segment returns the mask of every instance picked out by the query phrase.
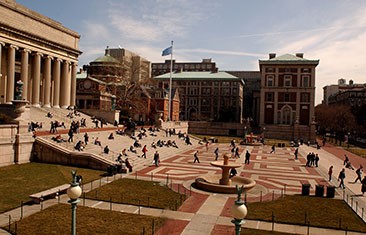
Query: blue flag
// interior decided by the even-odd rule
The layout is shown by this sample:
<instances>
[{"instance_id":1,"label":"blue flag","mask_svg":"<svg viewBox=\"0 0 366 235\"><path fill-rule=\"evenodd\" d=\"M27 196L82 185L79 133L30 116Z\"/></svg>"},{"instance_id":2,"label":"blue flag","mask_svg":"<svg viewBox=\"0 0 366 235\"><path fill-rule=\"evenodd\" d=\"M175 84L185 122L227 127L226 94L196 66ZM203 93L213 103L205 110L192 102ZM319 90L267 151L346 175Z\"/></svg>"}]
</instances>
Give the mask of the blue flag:
<instances>
[{"instance_id":1,"label":"blue flag","mask_svg":"<svg viewBox=\"0 0 366 235\"><path fill-rule=\"evenodd\" d=\"M171 55L172 53L172 46L171 46L167 48L162 51L162 56Z\"/></svg>"}]
</instances>

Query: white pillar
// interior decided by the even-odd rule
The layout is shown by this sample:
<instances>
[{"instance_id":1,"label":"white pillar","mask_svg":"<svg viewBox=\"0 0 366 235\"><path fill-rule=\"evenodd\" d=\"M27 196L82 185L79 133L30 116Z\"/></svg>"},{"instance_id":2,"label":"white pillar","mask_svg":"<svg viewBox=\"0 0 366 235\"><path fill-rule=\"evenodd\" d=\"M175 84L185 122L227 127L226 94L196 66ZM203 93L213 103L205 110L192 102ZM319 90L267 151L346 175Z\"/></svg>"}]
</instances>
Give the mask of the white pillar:
<instances>
[{"instance_id":1,"label":"white pillar","mask_svg":"<svg viewBox=\"0 0 366 235\"><path fill-rule=\"evenodd\" d=\"M27 100L28 98L28 83L29 79L28 76L29 56L30 50L26 49L23 49L21 53L21 80L23 83L23 88L22 99Z\"/></svg>"},{"instance_id":2,"label":"white pillar","mask_svg":"<svg viewBox=\"0 0 366 235\"><path fill-rule=\"evenodd\" d=\"M44 91L44 95L43 106L48 108L51 107L50 104L51 83L51 61L52 57L48 56L46 56L44 64L44 68L43 72L44 76L44 85L43 87Z\"/></svg>"},{"instance_id":3,"label":"white pillar","mask_svg":"<svg viewBox=\"0 0 366 235\"><path fill-rule=\"evenodd\" d=\"M32 105L35 107L40 107L39 100L40 102L40 82L41 58L42 54L37 52L36 52L33 57L33 71L32 69L33 75L32 96Z\"/></svg>"},{"instance_id":4,"label":"white pillar","mask_svg":"<svg viewBox=\"0 0 366 235\"><path fill-rule=\"evenodd\" d=\"M76 101L76 79L77 69L77 65L76 63L72 63L71 76L71 87L70 102L70 106L75 107Z\"/></svg>"},{"instance_id":5,"label":"white pillar","mask_svg":"<svg viewBox=\"0 0 366 235\"><path fill-rule=\"evenodd\" d=\"M69 61L63 61L62 65L61 76L61 84L60 92L61 90L60 102L60 106L65 109L69 107L70 105L70 100L71 86L70 75L70 71L69 67L70 63Z\"/></svg>"},{"instance_id":6,"label":"white pillar","mask_svg":"<svg viewBox=\"0 0 366 235\"><path fill-rule=\"evenodd\" d=\"M59 104L60 98L60 62L63 61L57 58L54 60L53 67L53 74L52 74L54 82L53 93L53 108L60 108L60 102Z\"/></svg>"},{"instance_id":7,"label":"white pillar","mask_svg":"<svg viewBox=\"0 0 366 235\"><path fill-rule=\"evenodd\" d=\"M7 79L6 98L6 103L8 104L12 104L12 102L11 102L14 98L14 94L15 74L15 50L18 49L18 48L12 45L11 44L8 48L8 60L7 75Z\"/></svg>"}]
</instances>

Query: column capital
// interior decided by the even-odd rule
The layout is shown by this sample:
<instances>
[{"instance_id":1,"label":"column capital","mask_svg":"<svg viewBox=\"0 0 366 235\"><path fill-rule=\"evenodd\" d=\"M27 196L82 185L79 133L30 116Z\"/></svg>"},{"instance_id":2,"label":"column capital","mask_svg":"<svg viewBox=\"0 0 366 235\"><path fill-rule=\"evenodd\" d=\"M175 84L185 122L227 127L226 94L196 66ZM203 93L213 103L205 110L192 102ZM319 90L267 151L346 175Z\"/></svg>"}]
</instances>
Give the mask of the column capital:
<instances>
[{"instance_id":1,"label":"column capital","mask_svg":"<svg viewBox=\"0 0 366 235\"><path fill-rule=\"evenodd\" d=\"M63 60L59 58L55 58L54 56L54 61L58 62L62 62Z\"/></svg>"},{"instance_id":2,"label":"column capital","mask_svg":"<svg viewBox=\"0 0 366 235\"><path fill-rule=\"evenodd\" d=\"M36 55L42 57L44 55L42 53L38 52L34 52L33 55Z\"/></svg>"},{"instance_id":3,"label":"column capital","mask_svg":"<svg viewBox=\"0 0 366 235\"><path fill-rule=\"evenodd\" d=\"M20 48L14 45L10 44L9 47L10 48L17 50Z\"/></svg>"},{"instance_id":4,"label":"column capital","mask_svg":"<svg viewBox=\"0 0 366 235\"><path fill-rule=\"evenodd\" d=\"M28 54L32 52L30 49L24 48L20 50L23 52L28 53Z\"/></svg>"},{"instance_id":5,"label":"column capital","mask_svg":"<svg viewBox=\"0 0 366 235\"><path fill-rule=\"evenodd\" d=\"M4 42L0 42L0 46L5 46L5 43Z\"/></svg>"},{"instance_id":6,"label":"column capital","mask_svg":"<svg viewBox=\"0 0 366 235\"><path fill-rule=\"evenodd\" d=\"M68 64L70 65L71 63L71 61L67 60L63 60L63 63Z\"/></svg>"},{"instance_id":7,"label":"column capital","mask_svg":"<svg viewBox=\"0 0 366 235\"><path fill-rule=\"evenodd\" d=\"M45 59L48 59L53 60L55 58L53 56L47 55L46 54Z\"/></svg>"}]
</instances>

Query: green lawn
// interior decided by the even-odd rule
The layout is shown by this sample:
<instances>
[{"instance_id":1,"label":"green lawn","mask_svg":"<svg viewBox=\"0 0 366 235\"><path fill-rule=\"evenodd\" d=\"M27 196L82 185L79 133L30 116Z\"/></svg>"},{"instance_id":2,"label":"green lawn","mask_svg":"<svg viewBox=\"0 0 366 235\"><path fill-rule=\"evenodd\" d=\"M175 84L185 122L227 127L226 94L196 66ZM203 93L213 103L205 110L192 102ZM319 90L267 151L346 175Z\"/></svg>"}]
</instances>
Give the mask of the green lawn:
<instances>
[{"instance_id":1,"label":"green lawn","mask_svg":"<svg viewBox=\"0 0 366 235\"><path fill-rule=\"evenodd\" d=\"M120 212L77 206L77 212L76 227L78 235L101 234L118 234L131 235L142 234L143 229L146 235L153 234L152 229L156 230L163 225L164 219L160 218L142 215L130 214ZM71 228L71 214L70 205L64 204L58 204L23 219L17 222L17 235L26 235L35 234L39 235L62 234L70 234ZM15 224L11 224L11 230L15 232Z\"/></svg>"},{"instance_id":2,"label":"green lawn","mask_svg":"<svg viewBox=\"0 0 366 235\"><path fill-rule=\"evenodd\" d=\"M131 179L123 178L125 179L120 179L86 193L86 198L99 200L110 201L120 203L138 205L157 208L177 210L182 203L185 199L185 195L182 195L173 191L165 186L157 182L139 180Z\"/></svg>"},{"instance_id":3,"label":"green lawn","mask_svg":"<svg viewBox=\"0 0 366 235\"><path fill-rule=\"evenodd\" d=\"M64 166L51 164L35 163L26 163L28 164L13 165L0 168L0 178L2 181L0 185L0 213L20 206L21 201L26 202L30 200L29 195L54 187L71 182L71 170L77 170L77 174L83 175L83 183L100 178L103 171L92 170L88 169Z\"/></svg>"},{"instance_id":4,"label":"green lawn","mask_svg":"<svg viewBox=\"0 0 366 235\"><path fill-rule=\"evenodd\" d=\"M327 198L298 196L288 196L274 201L266 202L247 203L248 211L247 219L271 221L272 217L272 211L274 214L275 222L305 225L305 218L310 224L312 226L341 229L345 230L346 229L356 231L366 232L366 225L349 207L343 200L329 199Z\"/></svg>"}]
</instances>

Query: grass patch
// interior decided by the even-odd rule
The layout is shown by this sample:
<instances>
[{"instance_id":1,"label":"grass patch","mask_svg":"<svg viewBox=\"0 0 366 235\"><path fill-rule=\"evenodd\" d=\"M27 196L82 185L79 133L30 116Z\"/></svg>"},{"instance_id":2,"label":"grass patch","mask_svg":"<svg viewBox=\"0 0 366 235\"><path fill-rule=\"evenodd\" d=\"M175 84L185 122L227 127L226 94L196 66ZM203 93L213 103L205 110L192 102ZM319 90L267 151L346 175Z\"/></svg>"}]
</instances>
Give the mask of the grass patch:
<instances>
[{"instance_id":1,"label":"grass patch","mask_svg":"<svg viewBox=\"0 0 366 235\"><path fill-rule=\"evenodd\" d=\"M165 209L177 210L185 199L185 195L183 195L173 191L165 186L160 185L158 182L146 181L125 178L125 179L116 180L108 184L98 188L86 193L86 198L98 200L111 201L116 203L120 203L144 206Z\"/></svg>"},{"instance_id":2,"label":"grass patch","mask_svg":"<svg viewBox=\"0 0 366 235\"><path fill-rule=\"evenodd\" d=\"M142 234L143 228L145 228L145 234L147 235L152 234L153 222L154 224L155 231L162 226L164 220L160 218L142 215L129 214L120 212L78 206L77 210L76 229L78 235L99 234L122 234L129 235ZM59 204L48 208L40 212L36 213L17 222L17 235L24 235L35 234L39 235L62 234L70 234L71 228L71 212L70 205L64 204ZM14 223L11 227L14 232L15 228Z\"/></svg>"},{"instance_id":3,"label":"grass patch","mask_svg":"<svg viewBox=\"0 0 366 235\"><path fill-rule=\"evenodd\" d=\"M248 214L247 219L271 221L273 211L275 218L275 222L305 225L305 221L309 221L311 226L339 229L345 229L362 232L366 232L366 228L365 224L349 207L343 200L330 199L317 197L307 197L296 195L294 196L287 196L281 199L269 202L260 202L250 203L247 205L248 209Z\"/></svg>"},{"instance_id":4,"label":"grass patch","mask_svg":"<svg viewBox=\"0 0 366 235\"><path fill-rule=\"evenodd\" d=\"M71 182L71 170L76 169L77 173L83 176L83 183L98 179L105 172L95 170L73 167L52 164L34 163L26 163L28 164L13 165L0 168L0 179L2 179L0 186L0 213L20 206L21 201L26 202L30 200L29 195L54 187Z\"/></svg>"}]
</instances>

